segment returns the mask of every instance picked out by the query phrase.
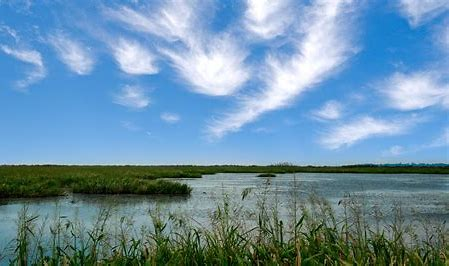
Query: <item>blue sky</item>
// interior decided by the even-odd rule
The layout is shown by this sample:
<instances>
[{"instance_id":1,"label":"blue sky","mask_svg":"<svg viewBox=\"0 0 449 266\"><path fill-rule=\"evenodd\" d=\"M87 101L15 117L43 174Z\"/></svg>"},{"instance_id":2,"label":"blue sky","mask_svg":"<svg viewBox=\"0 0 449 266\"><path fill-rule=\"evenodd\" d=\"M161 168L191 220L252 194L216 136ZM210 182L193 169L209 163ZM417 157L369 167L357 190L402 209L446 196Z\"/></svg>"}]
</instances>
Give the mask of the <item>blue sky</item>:
<instances>
[{"instance_id":1,"label":"blue sky","mask_svg":"<svg viewBox=\"0 0 449 266\"><path fill-rule=\"evenodd\" d=\"M449 162L449 0L354 1L349 0L203 1L0 1L0 163L117 164L267 164L281 162L300 164L330 164L418 162Z\"/></svg>"}]
</instances>

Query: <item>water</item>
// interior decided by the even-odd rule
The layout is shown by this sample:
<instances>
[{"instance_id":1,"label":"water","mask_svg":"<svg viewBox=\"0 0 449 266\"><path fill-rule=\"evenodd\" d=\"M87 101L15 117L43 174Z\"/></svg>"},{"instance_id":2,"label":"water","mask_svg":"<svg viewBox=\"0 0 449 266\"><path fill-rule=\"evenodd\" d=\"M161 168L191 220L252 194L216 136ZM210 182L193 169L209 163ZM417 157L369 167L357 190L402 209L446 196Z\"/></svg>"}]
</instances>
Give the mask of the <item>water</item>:
<instances>
[{"instance_id":1,"label":"water","mask_svg":"<svg viewBox=\"0 0 449 266\"><path fill-rule=\"evenodd\" d=\"M137 225L145 225L150 223L149 213L157 209L162 213L173 212L188 215L200 224L204 224L208 219L210 214L226 194L231 199L242 204L248 209L255 209L257 199L263 192L270 202L279 202L280 207L287 209L291 204L293 195L303 199L312 193L326 198L338 210L338 203L344 196L349 194L360 199L367 207L378 206L387 212L394 206L401 205L407 219L423 218L433 222L442 222L449 219L449 175L401 174L343 174L321 173L302 173L300 174L280 174L273 178L261 178L254 174L226 174L206 175L200 179L178 179L178 181L189 184L193 189L191 196L186 197L115 195L71 195L64 197L42 199L12 200L4 200L0 202L0 248L6 246L8 242L16 237L16 222L18 214L23 207L27 206L30 212L38 215L41 222L48 221L57 216L66 217L71 220L79 220L88 225L93 224L100 209L107 208L113 208L113 219L119 219L123 216L131 217ZM241 200L241 192L247 188L252 188L251 192L246 200Z\"/></svg>"}]
</instances>

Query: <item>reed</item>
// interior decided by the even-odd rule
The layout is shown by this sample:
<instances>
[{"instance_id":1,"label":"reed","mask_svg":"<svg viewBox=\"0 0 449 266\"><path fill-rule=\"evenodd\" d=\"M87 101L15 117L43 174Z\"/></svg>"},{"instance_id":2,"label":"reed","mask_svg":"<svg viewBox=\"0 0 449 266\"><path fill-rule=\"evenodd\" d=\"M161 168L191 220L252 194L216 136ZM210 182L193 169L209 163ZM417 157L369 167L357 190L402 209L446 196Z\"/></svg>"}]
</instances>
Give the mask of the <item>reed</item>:
<instances>
[{"instance_id":1,"label":"reed","mask_svg":"<svg viewBox=\"0 0 449 266\"><path fill-rule=\"evenodd\" d=\"M288 208L289 212L288 218L282 214L276 199L267 198L267 194L252 195L247 189L242 196L242 202L225 196L223 201L218 203L207 224L200 225L187 217L157 212L152 212L149 227L138 230L129 217L122 217L118 223L113 225L110 209L101 211L96 222L87 228L74 222L58 218L50 225L50 237L41 237L47 233L38 230L38 220L25 209L19 216L17 239L13 242L8 263L15 265L225 265L449 265L449 232L444 223L431 228L427 225L425 234L418 237L416 224L408 224L404 219L400 207L395 207L393 219L383 220L378 213L368 212L358 199L350 196L343 198L339 206L341 215L337 215L327 201L315 195L301 200L292 199ZM244 204L247 197L257 197L257 210L246 210ZM47 243L41 239L51 239Z\"/></svg>"}]
</instances>

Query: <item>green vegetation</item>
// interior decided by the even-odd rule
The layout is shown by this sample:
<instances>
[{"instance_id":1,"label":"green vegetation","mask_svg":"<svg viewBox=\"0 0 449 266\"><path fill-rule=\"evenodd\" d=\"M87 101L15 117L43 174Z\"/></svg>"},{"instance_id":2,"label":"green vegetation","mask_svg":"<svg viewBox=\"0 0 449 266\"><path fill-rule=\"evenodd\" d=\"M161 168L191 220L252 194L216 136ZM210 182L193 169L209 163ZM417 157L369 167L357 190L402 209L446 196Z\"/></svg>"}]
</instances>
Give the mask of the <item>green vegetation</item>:
<instances>
[{"instance_id":1,"label":"green vegetation","mask_svg":"<svg viewBox=\"0 0 449 266\"><path fill-rule=\"evenodd\" d=\"M276 174L268 173L264 173L257 175L257 177L276 177Z\"/></svg>"},{"instance_id":2,"label":"green vegetation","mask_svg":"<svg viewBox=\"0 0 449 266\"><path fill-rule=\"evenodd\" d=\"M178 166L85 166L43 165L29 166L23 165L11 166L5 165L0 167L0 198L25 197L36 197L57 196L72 192L79 193L112 194L189 194L191 189L186 185L182 185L176 182L162 181L157 179L182 178L199 178L204 174L227 173L264 173L268 174L305 172L328 173L412 173L435 174L449 174L449 167L445 166L386 166L364 165L333 167L325 166L296 166L288 164L280 164L265 166L241 166L233 165L211 166L192 166L188 165Z\"/></svg>"},{"instance_id":3,"label":"green vegetation","mask_svg":"<svg viewBox=\"0 0 449 266\"><path fill-rule=\"evenodd\" d=\"M5 254L4 263L8 262L13 265L220 265L449 265L449 231L442 225L431 226L425 223L421 229L414 224L405 223L399 207L392 210L395 214L391 220L381 220L382 215L377 212L371 217L362 209L362 205L350 198L343 199L341 205L343 215L337 216L327 202L313 195L307 202L297 202L292 199L289 219L282 219L276 204L271 204L264 198L258 199L258 209L250 212L242 207L242 203L236 203L226 198L223 202L218 204L207 225L202 226L175 215L164 216L153 213L150 227L141 229L135 228L131 218L123 217L118 224L112 221L110 210L103 210L98 216L97 222L87 229L78 223L59 217L46 226L39 225L37 216L30 215L25 208L19 217L17 238L11 243L10 253ZM425 232L422 237L418 237L416 231L424 228ZM246 192L241 197L248 197L250 193Z\"/></svg>"},{"instance_id":4,"label":"green vegetation","mask_svg":"<svg viewBox=\"0 0 449 266\"><path fill-rule=\"evenodd\" d=\"M189 194L191 189L188 185L161 179L159 178L201 177L201 175L179 171L167 170L163 169L150 171L145 168L129 166L0 166L0 198L38 197L59 196L68 193L107 194Z\"/></svg>"}]
</instances>

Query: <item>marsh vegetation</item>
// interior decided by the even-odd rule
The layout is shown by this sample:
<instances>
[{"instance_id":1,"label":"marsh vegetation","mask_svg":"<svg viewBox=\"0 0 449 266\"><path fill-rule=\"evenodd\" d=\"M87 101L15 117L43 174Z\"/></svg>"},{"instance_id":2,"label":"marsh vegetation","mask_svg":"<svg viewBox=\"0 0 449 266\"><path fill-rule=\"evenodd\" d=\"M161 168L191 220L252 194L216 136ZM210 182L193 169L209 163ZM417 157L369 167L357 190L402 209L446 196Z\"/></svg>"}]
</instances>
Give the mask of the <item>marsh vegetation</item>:
<instances>
[{"instance_id":1,"label":"marsh vegetation","mask_svg":"<svg viewBox=\"0 0 449 266\"><path fill-rule=\"evenodd\" d=\"M33 205L34 211L27 207L38 200L33 199L26 203L19 201L10 206L7 199L1 213L7 215L18 213L14 206L23 206L13 227L4 219L2 226L8 233L16 231L15 236L1 231L0 264L25 265L350 265L449 265L449 232L445 222L448 204L445 200L447 175L381 175L378 168L375 175L359 174L301 174L297 180L296 175L279 173L299 170L291 166L248 167L236 166L202 167L180 166L161 167L127 166L1 166L0 171L0 195L5 198L16 197L37 197L70 193L95 194L164 194L171 200L160 208L152 197L141 196L145 221L115 210L116 202L109 207L97 209L95 219L66 215L77 208L87 209L101 201L95 197L83 203L77 203L76 197L58 197L68 200L64 214L55 208L52 216L42 210L47 203ZM185 197L179 205L184 212L169 208L174 194L189 195L194 187L191 197ZM409 207L419 202L421 207L414 214L399 204L394 204L395 200L406 196ZM202 174L242 170L255 174L220 174L198 179ZM371 204L374 196L382 197L382 205ZM260 172L277 175L272 178L256 177ZM133 197L122 209L141 208L132 204ZM338 203L323 199L324 194L334 199L339 196ZM320 194L310 193L315 190L305 184L314 184ZM448 170L443 167L429 170L437 172ZM220 198L213 195L215 190L223 193ZM366 188L368 197L359 197ZM103 197L120 199L125 196ZM419 168L406 171L423 171ZM363 185L359 190L357 182ZM325 171L335 170L326 167ZM360 171L367 169L355 168Z\"/></svg>"},{"instance_id":2,"label":"marsh vegetation","mask_svg":"<svg viewBox=\"0 0 449 266\"><path fill-rule=\"evenodd\" d=\"M191 190L187 185L174 182L167 179L174 178L188 177L197 178L202 176L200 174L182 171L160 168L149 169L145 167L125 166L0 166L0 198L43 197L64 195L68 193L101 194L168 194L172 195L181 194L189 194Z\"/></svg>"},{"instance_id":3,"label":"marsh vegetation","mask_svg":"<svg viewBox=\"0 0 449 266\"><path fill-rule=\"evenodd\" d=\"M59 196L69 193L102 194L190 194L189 186L167 180L173 178L199 178L204 174L227 173L266 173L263 175L271 175L281 173L298 173L302 172L329 173L412 173L449 174L449 167L440 166L410 167L401 166L395 167L366 165L334 167L296 166L288 164L279 164L266 166L238 166L234 165L212 166L84 166L43 165L29 166L24 165L10 166L0 166L0 198L42 197Z\"/></svg>"},{"instance_id":4,"label":"marsh vegetation","mask_svg":"<svg viewBox=\"0 0 449 266\"><path fill-rule=\"evenodd\" d=\"M384 219L383 214L375 210L366 209L359 201L349 196L342 199L339 205L341 215L337 215L335 211L327 201L314 195L299 201L293 195L288 205L289 217L284 219L280 214L280 203L264 194L252 195L251 190L243 190L240 201L225 196L209 215L208 224L198 224L194 219L174 213L162 214L156 209L150 211L148 218L151 226L138 228L130 217L121 217L118 221L112 219L111 210L104 209L99 212L94 223L89 226L84 226L78 221L73 221L57 215L47 223L39 224L38 217L24 208L18 218L17 236L3 253L3 261L16 265L219 265L447 265L449 261L449 232L444 223L434 225L404 221L400 206L391 209L393 219ZM246 209L244 204L247 197L257 197L257 209Z\"/></svg>"},{"instance_id":5,"label":"marsh vegetation","mask_svg":"<svg viewBox=\"0 0 449 266\"><path fill-rule=\"evenodd\" d=\"M259 174L256 176L261 177L276 177L276 174L270 173L261 173L263 174Z\"/></svg>"}]
</instances>

